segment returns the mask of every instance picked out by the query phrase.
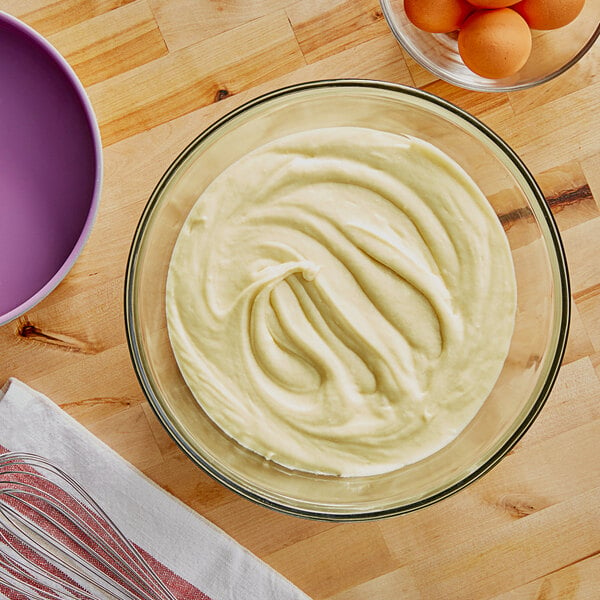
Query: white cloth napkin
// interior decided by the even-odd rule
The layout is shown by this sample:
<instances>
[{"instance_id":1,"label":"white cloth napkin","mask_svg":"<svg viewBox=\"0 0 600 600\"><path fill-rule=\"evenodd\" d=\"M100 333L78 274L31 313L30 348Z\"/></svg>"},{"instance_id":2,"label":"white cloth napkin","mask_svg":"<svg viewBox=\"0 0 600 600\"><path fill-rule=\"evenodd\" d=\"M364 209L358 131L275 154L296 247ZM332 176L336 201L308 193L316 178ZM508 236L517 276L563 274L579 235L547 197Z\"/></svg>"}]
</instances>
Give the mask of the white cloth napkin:
<instances>
[{"instance_id":1,"label":"white cloth napkin","mask_svg":"<svg viewBox=\"0 0 600 600\"><path fill-rule=\"evenodd\" d=\"M0 452L28 452L45 457L80 483L129 539L159 563L162 577L180 600L309 600L305 594L222 531L156 485L102 442L96 438L48 398L13 378L9 380L0 391Z\"/></svg>"}]
</instances>

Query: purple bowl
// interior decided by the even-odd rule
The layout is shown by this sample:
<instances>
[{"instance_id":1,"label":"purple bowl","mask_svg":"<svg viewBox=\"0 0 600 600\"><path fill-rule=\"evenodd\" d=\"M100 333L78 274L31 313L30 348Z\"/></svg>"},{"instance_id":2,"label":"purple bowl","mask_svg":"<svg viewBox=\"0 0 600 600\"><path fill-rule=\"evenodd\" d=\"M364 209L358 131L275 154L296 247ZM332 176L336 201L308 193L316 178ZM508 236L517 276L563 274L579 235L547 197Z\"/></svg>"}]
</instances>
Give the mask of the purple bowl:
<instances>
[{"instance_id":1,"label":"purple bowl","mask_svg":"<svg viewBox=\"0 0 600 600\"><path fill-rule=\"evenodd\" d=\"M0 11L0 325L8 322L30 309L52 291L65 276L81 251L90 232L98 207L102 175L102 147L96 118L83 86L65 59L39 34L15 18Z\"/></svg>"}]
</instances>

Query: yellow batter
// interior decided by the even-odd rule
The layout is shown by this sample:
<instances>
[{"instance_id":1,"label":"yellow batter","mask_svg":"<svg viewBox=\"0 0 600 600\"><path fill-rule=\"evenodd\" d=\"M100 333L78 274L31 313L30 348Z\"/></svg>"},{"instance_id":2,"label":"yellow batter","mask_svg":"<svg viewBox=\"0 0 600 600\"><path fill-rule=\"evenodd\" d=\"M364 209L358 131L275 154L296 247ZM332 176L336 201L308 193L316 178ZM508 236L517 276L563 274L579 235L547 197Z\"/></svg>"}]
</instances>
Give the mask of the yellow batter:
<instances>
[{"instance_id":1,"label":"yellow batter","mask_svg":"<svg viewBox=\"0 0 600 600\"><path fill-rule=\"evenodd\" d=\"M172 256L167 283L167 314L170 339L180 370L194 396L213 421L240 444L284 466L313 472L351 476L384 473L428 456L453 440L479 410L501 371L512 336L516 303L516 283L507 239L490 204L466 173L442 151L418 139L362 128L339 127L308 131L279 139L248 154L217 177L198 200L182 228Z\"/></svg>"}]
</instances>

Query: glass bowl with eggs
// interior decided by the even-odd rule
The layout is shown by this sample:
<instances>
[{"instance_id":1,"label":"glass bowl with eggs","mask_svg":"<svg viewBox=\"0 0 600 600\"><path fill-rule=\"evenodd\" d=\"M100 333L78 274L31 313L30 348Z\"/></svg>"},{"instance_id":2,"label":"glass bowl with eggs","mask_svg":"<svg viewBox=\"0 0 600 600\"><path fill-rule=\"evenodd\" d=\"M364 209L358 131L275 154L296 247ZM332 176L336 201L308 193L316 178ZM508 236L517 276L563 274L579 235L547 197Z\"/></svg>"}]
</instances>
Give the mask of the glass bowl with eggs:
<instances>
[{"instance_id":1,"label":"glass bowl with eggs","mask_svg":"<svg viewBox=\"0 0 600 600\"><path fill-rule=\"evenodd\" d=\"M600 34L600 3L591 0L380 0L383 13L392 32L402 47L415 61L438 77L457 86L476 91L500 92L524 89L546 82L563 73L585 56Z\"/></svg>"},{"instance_id":2,"label":"glass bowl with eggs","mask_svg":"<svg viewBox=\"0 0 600 600\"><path fill-rule=\"evenodd\" d=\"M193 462L225 486L258 504L289 514L323 520L370 520L414 511L456 493L492 468L521 438L541 410L557 376L566 342L570 311L568 274L558 230L535 180L510 147L480 121L450 103L421 90L385 82L362 80L330 80L305 83L267 93L233 110L205 130L182 151L158 183L143 212L133 240L126 273L125 310L129 349L142 389L163 427Z\"/></svg>"}]
</instances>

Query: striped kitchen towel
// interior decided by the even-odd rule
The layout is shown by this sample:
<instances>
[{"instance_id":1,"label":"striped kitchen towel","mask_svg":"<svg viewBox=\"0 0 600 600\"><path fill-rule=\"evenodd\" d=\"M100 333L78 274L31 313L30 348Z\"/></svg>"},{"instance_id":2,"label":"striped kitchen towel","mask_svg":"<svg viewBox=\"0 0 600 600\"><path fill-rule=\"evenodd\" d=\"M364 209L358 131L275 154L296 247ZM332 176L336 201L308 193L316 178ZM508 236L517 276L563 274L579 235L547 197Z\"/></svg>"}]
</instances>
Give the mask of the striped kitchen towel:
<instances>
[{"instance_id":1,"label":"striped kitchen towel","mask_svg":"<svg viewBox=\"0 0 600 600\"><path fill-rule=\"evenodd\" d=\"M58 407L55 403L16 379L10 379L0 391L0 453L31 453L45 458L78 482L147 561L178 600L309 600L305 594L222 531L152 482ZM24 596L11 591L0 583L0 599L21 600ZM0 557L6 533L0 520ZM2 495L2 480L0 476L0 503L8 501ZM0 563L0 572L7 569L6 562Z\"/></svg>"}]
</instances>

